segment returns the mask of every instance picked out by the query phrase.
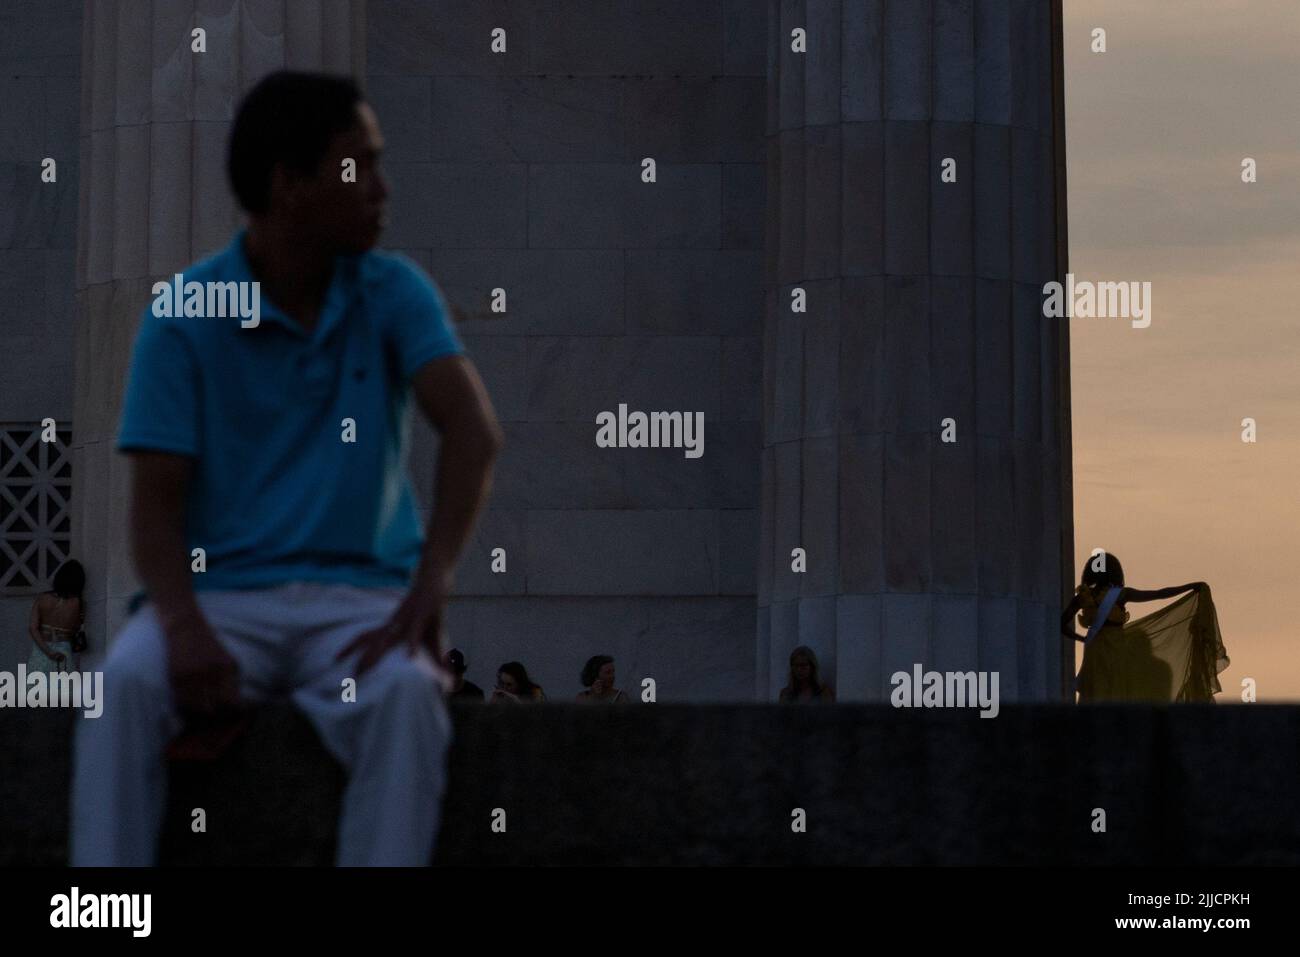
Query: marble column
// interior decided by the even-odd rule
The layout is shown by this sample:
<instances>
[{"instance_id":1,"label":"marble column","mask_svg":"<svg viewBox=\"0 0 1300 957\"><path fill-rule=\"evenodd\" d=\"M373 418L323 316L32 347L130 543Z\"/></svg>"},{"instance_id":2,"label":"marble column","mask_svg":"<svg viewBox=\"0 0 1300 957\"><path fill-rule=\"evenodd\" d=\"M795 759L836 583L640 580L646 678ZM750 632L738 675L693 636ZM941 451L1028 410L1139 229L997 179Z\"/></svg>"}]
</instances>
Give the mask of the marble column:
<instances>
[{"instance_id":1,"label":"marble column","mask_svg":"<svg viewBox=\"0 0 1300 957\"><path fill-rule=\"evenodd\" d=\"M1073 577L1069 437L1068 328L1041 315L1041 286L1064 272L1064 149L1060 59L1060 0L770 0L762 483L756 696L771 701L786 682L790 650L810 645L842 700L887 700L890 675L920 662L926 669L998 671L1001 701L1062 699L1069 669L1056 621ZM792 571L792 549L806 552L806 572ZM806 53L792 50L792 32L806 31ZM795 311L793 294L806 296L806 311ZM948 419L956 441L943 441Z\"/></svg>"},{"instance_id":2,"label":"marble column","mask_svg":"<svg viewBox=\"0 0 1300 957\"><path fill-rule=\"evenodd\" d=\"M126 600L137 587L127 533L129 462L113 449L133 339L153 282L222 247L238 224L238 211L225 177L226 136L240 97L265 74L282 67L364 75L365 0L97 0L87 4L83 27L74 421L72 550L87 568L88 631L98 651L124 620ZM193 29L205 30L206 52L192 51Z\"/></svg>"}]
</instances>

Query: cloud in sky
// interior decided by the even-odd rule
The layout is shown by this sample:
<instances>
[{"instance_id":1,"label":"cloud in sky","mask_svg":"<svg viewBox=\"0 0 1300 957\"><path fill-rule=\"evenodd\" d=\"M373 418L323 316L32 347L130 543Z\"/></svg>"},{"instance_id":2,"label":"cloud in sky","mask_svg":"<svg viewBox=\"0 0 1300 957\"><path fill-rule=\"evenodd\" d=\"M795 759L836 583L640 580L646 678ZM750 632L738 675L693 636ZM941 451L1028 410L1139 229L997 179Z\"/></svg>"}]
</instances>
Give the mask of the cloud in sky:
<instances>
[{"instance_id":1,"label":"cloud in sky","mask_svg":"<svg viewBox=\"0 0 1300 957\"><path fill-rule=\"evenodd\" d=\"M1300 128L1300 3L1285 0L1065 0L1066 102L1071 269L1080 279L1152 281L1152 327L1137 330L1121 319L1071 320L1077 567L1093 546L1119 553L1135 586L1155 587L1203 579L1212 584L1230 657L1221 702L1238 701L1240 678L1255 677L1262 700L1300 697L1300 655L1292 609L1300 600L1300 351ZM1259 161L1259 183L1242 184L1239 164L1246 155ZM1257 420L1260 440L1252 445L1240 442L1241 419ZM1107 29L1108 53L1089 52L1092 28Z\"/></svg>"}]
</instances>

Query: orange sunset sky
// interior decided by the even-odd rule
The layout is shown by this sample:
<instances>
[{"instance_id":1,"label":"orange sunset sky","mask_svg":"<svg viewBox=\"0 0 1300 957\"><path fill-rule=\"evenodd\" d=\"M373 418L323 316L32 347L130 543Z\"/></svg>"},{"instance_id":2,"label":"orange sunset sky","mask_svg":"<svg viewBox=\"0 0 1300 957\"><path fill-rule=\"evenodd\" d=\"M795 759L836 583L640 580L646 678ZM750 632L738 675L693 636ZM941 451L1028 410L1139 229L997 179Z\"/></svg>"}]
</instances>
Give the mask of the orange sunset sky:
<instances>
[{"instance_id":1,"label":"orange sunset sky","mask_svg":"<svg viewBox=\"0 0 1300 957\"><path fill-rule=\"evenodd\" d=\"M1221 704L1240 702L1242 679L1254 678L1260 702L1300 698L1300 649L1296 645L1300 558L1300 221L1300 2L1290 0L1063 0L1070 269L1080 281L1151 281L1151 326L1136 330L1126 318L1071 319L1076 569L1097 546L1121 558L1129 585L1151 588L1203 580L1211 585L1231 665L1221 675ZM1258 183L1243 184L1240 165L1247 156L1258 162ZM1107 53L1091 53L1092 30L1106 29ZM1257 421L1258 442L1242 443L1242 420ZM1135 617L1160 605L1134 605Z\"/></svg>"}]
</instances>

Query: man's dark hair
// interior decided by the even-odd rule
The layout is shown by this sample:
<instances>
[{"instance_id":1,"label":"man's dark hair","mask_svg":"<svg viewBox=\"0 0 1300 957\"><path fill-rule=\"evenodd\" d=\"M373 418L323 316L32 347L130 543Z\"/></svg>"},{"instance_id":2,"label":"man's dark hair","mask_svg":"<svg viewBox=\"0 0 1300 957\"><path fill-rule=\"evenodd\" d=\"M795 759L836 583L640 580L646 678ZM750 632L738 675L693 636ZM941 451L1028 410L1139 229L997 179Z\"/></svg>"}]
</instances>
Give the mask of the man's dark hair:
<instances>
[{"instance_id":1,"label":"man's dark hair","mask_svg":"<svg viewBox=\"0 0 1300 957\"><path fill-rule=\"evenodd\" d=\"M316 171L334 137L356 124L356 106L363 98L357 82L346 76L278 70L259 81L242 100L230 135L227 169L232 188L242 208L251 213L267 212L272 171L277 162L308 175Z\"/></svg>"}]
</instances>

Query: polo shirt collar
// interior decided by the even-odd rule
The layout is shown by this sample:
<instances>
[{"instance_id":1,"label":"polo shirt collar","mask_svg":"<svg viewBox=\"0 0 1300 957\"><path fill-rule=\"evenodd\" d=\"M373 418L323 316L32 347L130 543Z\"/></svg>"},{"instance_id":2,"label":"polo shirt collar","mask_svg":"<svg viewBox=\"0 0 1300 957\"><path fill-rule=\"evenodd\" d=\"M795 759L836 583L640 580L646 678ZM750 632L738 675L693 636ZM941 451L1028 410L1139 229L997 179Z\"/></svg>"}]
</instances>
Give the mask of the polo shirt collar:
<instances>
[{"instance_id":1,"label":"polo shirt collar","mask_svg":"<svg viewBox=\"0 0 1300 957\"><path fill-rule=\"evenodd\" d=\"M260 324L270 321L283 327L299 337L315 342L323 341L346 313L356 289L354 278L355 257L337 256L315 329L309 333L303 326L272 303L263 293L260 297ZM227 249L228 273L236 282L255 281L245 250L246 228L240 228Z\"/></svg>"}]
</instances>

